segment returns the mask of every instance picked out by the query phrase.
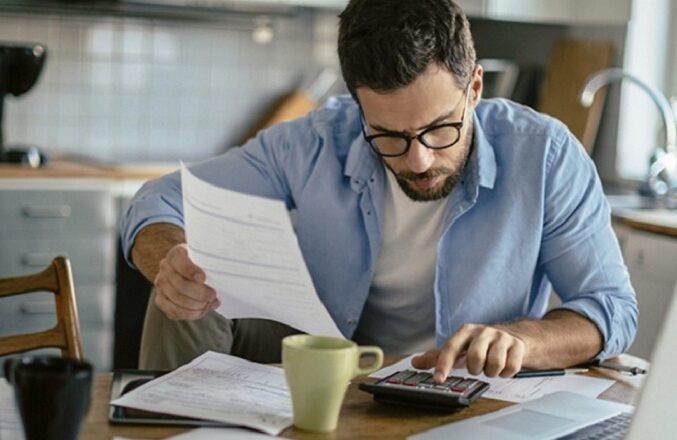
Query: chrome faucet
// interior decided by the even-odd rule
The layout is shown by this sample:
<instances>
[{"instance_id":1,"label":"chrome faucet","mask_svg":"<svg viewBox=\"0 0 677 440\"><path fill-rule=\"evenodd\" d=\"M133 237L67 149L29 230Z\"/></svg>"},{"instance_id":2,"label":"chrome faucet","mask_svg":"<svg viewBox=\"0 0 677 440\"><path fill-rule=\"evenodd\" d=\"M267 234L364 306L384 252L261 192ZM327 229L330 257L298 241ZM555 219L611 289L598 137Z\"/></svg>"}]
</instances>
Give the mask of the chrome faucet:
<instances>
[{"instance_id":1,"label":"chrome faucet","mask_svg":"<svg viewBox=\"0 0 677 440\"><path fill-rule=\"evenodd\" d=\"M646 183L648 191L650 196L661 199L671 196L673 192L677 193L677 121L671 105L667 98L658 90L635 76L624 71L620 68L611 68L594 73L587 79L579 97L579 101L583 106L588 107L592 105L595 93L603 86L616 81L626 79L634 83L650 97L660 110L665 127L665 146L657 147L652 156L652 160Z\"/></svg>"}]
</instances>

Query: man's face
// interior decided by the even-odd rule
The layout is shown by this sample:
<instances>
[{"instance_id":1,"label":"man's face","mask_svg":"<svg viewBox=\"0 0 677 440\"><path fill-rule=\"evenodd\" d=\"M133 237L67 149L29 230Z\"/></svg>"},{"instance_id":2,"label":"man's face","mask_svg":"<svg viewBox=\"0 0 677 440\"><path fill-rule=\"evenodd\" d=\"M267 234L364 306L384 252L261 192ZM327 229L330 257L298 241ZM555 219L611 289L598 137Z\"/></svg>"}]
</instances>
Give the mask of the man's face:
<instances>
[{"instance_id":1,"label":"man's face","mask_svg":"<svg viewBox=\"0 0 677 440\"><path fill-rule=\"evenodd\" d=\"M468 157L472 140L472 112L481 95L482 83L482 69L478 66L475 70L469 85L465 90L458 88L451 73L437 65L432 65L409 86L392 92L379 92L360 86L356 91L365 119L365 130L368 135L387 133L397 133L414 136L433 126L448 123L463 121L459 141L449 148L439 149L428 148L417 139L412 139L408 152L401 156L383 158L385 165L394 173L401 188L412 200L421 201L436 200L447 196L459 179Z\"/></svg>"}]
</instances>

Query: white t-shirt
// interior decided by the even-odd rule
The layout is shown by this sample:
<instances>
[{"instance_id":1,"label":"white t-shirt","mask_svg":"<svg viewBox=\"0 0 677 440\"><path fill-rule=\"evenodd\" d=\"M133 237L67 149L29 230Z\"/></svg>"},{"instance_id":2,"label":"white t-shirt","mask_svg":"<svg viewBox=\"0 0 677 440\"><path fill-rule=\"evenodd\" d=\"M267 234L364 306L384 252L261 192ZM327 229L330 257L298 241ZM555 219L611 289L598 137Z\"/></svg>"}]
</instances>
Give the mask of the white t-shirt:
<instances>
[{"instance_id":1,"label":"white t-shirt","mask_svg":"<svg viewBox=\"0 0 677 440\"><path fill-rule=\"evenodd\" d=\"M382 246L376 263L375 272L367 301L353 339L362 345L378 345L388 354L406 354L435 348L435 311L434 284L436 269L437 246L442 229L444 215L448 198L423 202L412 201L400 188L392 171L386 170L387 178L384 205L384 221L382 233Z\"/></svg>"}]
</instances>

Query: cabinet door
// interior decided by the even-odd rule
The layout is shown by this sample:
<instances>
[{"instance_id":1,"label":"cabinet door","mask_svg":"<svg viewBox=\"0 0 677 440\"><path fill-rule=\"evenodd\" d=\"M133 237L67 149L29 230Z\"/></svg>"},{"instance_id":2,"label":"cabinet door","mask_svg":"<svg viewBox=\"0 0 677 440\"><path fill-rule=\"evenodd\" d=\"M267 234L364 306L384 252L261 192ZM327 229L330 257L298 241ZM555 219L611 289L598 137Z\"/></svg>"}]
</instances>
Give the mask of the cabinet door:
<instances>
[{"instance_id":1,"label":"cabinet door","mask_svg":"<svg viewBox=\"0 0 677 440\"><path fill-rule=\"evenodd\" d=\"M677 277L677 240L655 234L632 230L626 234L623 249L623 253L632 284L636 292L639 308L639 323L637 336L628 353L645 358L649 358L668 306L672 298Z\"/></svg>"},{"instance_id":2,"label":"cabinet door","mask_svg":"<svg viewBox=\"0 0 677 440\"><path fill-rule=\"evenodd\" d=\"M7 190L0 192L0 205L3 209L0 213L0 232L16 233L20 231L29 231L34 238L45 238L52 237L56 234L71 233L78 235L87 232L95 232L103 230L108 230L117 226L117 218L114 199L111 193L107 191L97 191L79 190L75 191L35 190Z\"/></svg>"},{"instance_id":3,"label":"cabinet door","mask_svg":"<svg viewBox=\"0 0 677 440\"><path fill-rule=\"evenodd\" d=\"M567 24L573 25L580 24L625 24L630 20L631 10L631 0L625 0L496 0L487 0L483 16L499 20L520 21L525 22Z\"/></svg>"},{"instance_id":4,"label":"cabinet door","mask_svg":"<svg viewBox=\"0 0 677 440\"><path fill-rule=\"evenodd\" d=\"M43 269L57 256L61 255L70 259L76 289L79 284L99 282L111 283L114 277L115 251L114 231L103 231L95 236L65 237L61 234L57 234L59 238L47 239L15 238L18 234L11 238L0 232L0 239L3 244L3 248L0 252L0 277L21 275L38 272Z\"/></svg>"}]
</instances>

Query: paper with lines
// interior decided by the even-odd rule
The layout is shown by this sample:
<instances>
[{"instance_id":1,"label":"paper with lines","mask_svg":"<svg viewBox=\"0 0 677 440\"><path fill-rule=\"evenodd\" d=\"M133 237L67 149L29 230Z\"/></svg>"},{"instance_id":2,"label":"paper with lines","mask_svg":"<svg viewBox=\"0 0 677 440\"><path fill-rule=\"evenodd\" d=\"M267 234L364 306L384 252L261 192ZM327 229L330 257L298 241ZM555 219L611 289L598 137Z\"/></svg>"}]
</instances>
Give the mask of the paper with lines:
<instances>
[{"instance_id":1,"label":"paper with lines","mask_svg":"<svg viewBox=\"0 0 677 440\"><path fill-rule=\"evenodd\" d=\"M185 228L189 255L192 260L207 273L207 285L215 289L221 302L218 312L228 318L260 318L274 320L311 334L342 337L341 333L317 295L305 263L287 210L283 202L244 194L216 187L196 177L182 164L181 171Z\"/></svg>"},{"instance_id":2,"label":"paper with lines","mask_svg":"<svg viewBox=\"0 0 677 440\"><path fill-rule=\"evenodd\" d=\"M180 416L186 416L201 419L218 421L256 429L275 436L292 423L292 407L291 400L282 368L259 364L232 356L208 351L199 357L175 370L138 387L110 403L114 405Z\"/></svg>"}]
</instances>

